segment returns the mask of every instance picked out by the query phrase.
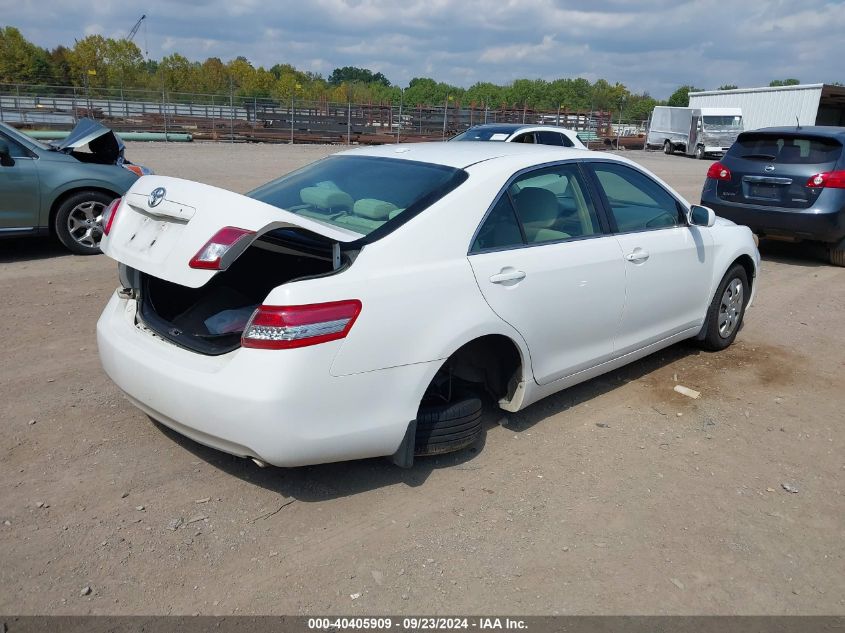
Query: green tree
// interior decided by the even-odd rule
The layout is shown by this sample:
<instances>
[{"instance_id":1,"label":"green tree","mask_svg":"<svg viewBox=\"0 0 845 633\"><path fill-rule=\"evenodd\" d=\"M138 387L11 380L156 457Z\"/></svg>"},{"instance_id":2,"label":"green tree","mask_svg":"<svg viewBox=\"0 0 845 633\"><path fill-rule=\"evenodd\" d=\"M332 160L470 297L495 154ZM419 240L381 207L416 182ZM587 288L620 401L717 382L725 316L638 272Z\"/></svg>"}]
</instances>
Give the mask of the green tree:
<instances>
[{"instance_id":1,"label":"green tree","mask_svg":"<svg viewBox=\"0 0 845 633\"><path fill-rule=\"evenodd\" d=\"M738 88L738 86L736 85L730 84L726 84L719 87L718 90L734 90Z\"/></svg>"},{"instance_id":2,"label":"green tree","mask_svg":"<svg viewBox=\"0 0 845 633\"><path fill-rule=\"evenodd\" d=\"M769 86L772 87L789 86L798 85L801 83L799 79L791 78L780 80L774 80L770 82Z\"/></svg>"},{"instance_id":3,"label":"green tree","mask_svg":"<svg viewBox=\"0 0 845 633\"><path fill-rule=\"evenodd\" d=\"M335 68L327 80L330 85L338 85L344 83L362 83L366 84L373 83L378 83L388 87L392 84L381 72L374 73L370 70L351 66L347 66L342 68Z\"/></svg>"},{"instance_id":4,"label":"green tree","mask_svg":"<svg viewBox=\"0 0 845 633\"><path fill-rule=\"evenodd\" d=\"M689 103L689 92L699 92L703 90L690 85L685 85L678 88L669 98L667 102L667 106L682 107L688 107Z\"/></svg>"},{"instance_id":5,"label":"green tree","mask_svg":"<svg viewBox=\"0 0 845 633\"><path fill-rule=\"evenodd\" d=\"M52 68L47 51L27 41L17 28L9 26L0 29L0 82L15 83L50 83L53 78Z\"/></svg>"}]
</instances>

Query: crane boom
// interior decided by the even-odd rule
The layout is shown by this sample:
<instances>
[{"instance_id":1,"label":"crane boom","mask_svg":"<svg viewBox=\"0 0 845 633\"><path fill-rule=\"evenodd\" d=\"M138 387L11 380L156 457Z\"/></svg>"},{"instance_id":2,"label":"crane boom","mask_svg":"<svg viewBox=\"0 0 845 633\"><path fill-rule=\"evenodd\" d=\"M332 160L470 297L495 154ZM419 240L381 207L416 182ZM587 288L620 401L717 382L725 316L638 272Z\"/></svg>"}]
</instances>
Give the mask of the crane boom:
<instances>
[{"instance_id":1,"label":"crane boom","mask_svg":"<svg viewBox=\"0 0 845 633\"><path fill-rule=\"evenodd\" d=\"M146 18L146 16L144 13L137 21L132 28L129 33L126 39L131 42L134 38L138 31L142 23Z\"/></svg>"}]
</instances>

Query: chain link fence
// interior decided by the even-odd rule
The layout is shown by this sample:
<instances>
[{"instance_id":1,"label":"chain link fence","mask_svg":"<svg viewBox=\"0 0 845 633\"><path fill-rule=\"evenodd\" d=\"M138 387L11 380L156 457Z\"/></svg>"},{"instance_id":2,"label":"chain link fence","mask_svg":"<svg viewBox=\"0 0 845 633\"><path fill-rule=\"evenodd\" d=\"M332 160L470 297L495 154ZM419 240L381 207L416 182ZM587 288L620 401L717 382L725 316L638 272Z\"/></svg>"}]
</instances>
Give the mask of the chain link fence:
<instances>
[{"instance_id":1,"label":"chain link fence","mask_svg":"<svg viewBox=\"0 0 845 633\"><path fill-rule=\"evenodd\" d=\"M121 89L89 89L70 86L43 86L20 84L0 84L0 120L15 126L30 129L70 130L81 117L92 118L119 132L150 132L190 134L193 139L235 142L335 143L362 144L446 139L474 125L484 123L513 123L559 125L577 131L584 142L595 147L623 145L642 146L645 130L644 121L622 121L608 112L543 111L531 109L452 104L441 105L336 103L301 99L278 100L228 95Z\"/></svg>"}]
</instances>

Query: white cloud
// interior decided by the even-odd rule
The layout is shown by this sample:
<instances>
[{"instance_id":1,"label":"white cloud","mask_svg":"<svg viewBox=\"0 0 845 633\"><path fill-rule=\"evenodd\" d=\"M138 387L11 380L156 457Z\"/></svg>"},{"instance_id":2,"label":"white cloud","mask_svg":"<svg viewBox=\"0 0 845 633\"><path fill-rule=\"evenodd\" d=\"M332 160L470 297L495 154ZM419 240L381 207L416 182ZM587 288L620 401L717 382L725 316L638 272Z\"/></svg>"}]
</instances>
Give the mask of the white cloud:
<instances>
[{"instance_id":1,"label":"white cloud","mask_svg":"<svg viewBox=\"0 0 845 633\"><path fill-rule=\"evenodd\" d=\"M726 4L723 0L549 0L403 0L327 0L267 2L263 0L145 0L142 6L109 0L93 3L88 0L0 0L2 23L19 27L26 37L43 46L72 45L74 40L94 32L112 36L126 34L142 11L148 15L146 29L135 41L143 45L145 34L151 56L155 58L177 51L194 60L214 55L226 60L242 54L258 65L289 63L302 69L327 74L340 65L367 66L401 85L418 75L467 86L477 81L507 82L519 77L552 79L578 76L624 83L631 89L665 97L683 82L710 89L727 82L745 86L766 85L771 79L795 76L806 82L845 80L840 64L842 34L845 29L845 3L822 0L746 0Z\"/></svg>"}]
</instances>

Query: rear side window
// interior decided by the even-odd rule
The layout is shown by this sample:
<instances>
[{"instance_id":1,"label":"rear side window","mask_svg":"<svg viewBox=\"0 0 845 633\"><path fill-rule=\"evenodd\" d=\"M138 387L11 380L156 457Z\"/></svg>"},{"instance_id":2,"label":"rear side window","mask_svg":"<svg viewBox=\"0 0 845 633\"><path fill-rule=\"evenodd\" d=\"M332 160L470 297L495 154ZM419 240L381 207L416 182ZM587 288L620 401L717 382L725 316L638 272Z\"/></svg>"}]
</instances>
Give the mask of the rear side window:
<instances>
[{"instance_id":1,"label":"rear side window","mask_svg":"<svg viewBox=\"0 0 845 633\"><path fill-rule=\"evenodd\" d=\"M657 183L638 171L627 166L602 163L594 163L592 167L608 201L609 207L619 232L630 232L673 227L681 224L681 214L678 201Z\"/></svg>"},{"instance_id":2,"label":"rear side window","mask_svg":"<svg viewBox=\"0 0 845 633\"><path fill-rule=\"evenodd\" d=\"M544 244L577 238L583 238L602 234L602 229L582 177L576 165L566 164L528 172L515 179L490 212L479 230L471 248L472 252L526 245Z\"/></svg>"},{"instance_id":3,"label":"rear side window","mask_svg":"<svg viewBox=\"0 0 845 633\"><path fill-rule=\"evenodd\" d=\"M838 160L842 151L842 146L837 140L821 137L793 135L757 134L742 134L728 152L728 156L739 158L755 160L761 160L779 164L818 164L831 163Z\"/></svg>"},{"instance_id":4,"label":"rear side window","mask_svg":"<svg viewBox=\"0 0 845 633\"><path fill-rule=\"evenodd\" d=\"M539 141L539 143L547 145L561 146L563 145L562 136L560 133L548 131L538 131L537 134Z\"/></svg>"}]
</instances>

